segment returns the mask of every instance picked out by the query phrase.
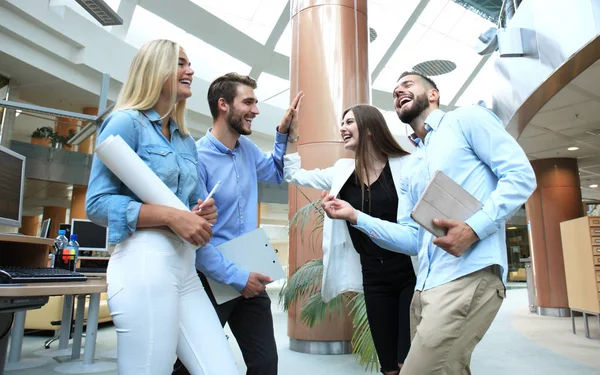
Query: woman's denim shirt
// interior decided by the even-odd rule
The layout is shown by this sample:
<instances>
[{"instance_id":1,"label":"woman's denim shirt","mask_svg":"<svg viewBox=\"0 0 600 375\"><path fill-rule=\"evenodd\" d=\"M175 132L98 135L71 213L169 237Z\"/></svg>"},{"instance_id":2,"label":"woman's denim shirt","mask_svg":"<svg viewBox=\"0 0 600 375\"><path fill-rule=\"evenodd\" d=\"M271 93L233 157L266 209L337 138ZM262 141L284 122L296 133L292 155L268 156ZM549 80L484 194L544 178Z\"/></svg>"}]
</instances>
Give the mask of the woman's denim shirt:
<instances>
[{"instance_id":1,"label":"woman's denim shirt","mask_svg":"<svg viewBox=\"0 0 600 375\"><path fill-rule=\"evenodd\" d=\"M177 197L191 208L198 202L198 192L197 155L194 141L191 136L182 134L173 120L169 123L171 138L170 143L161 132L162 121L156 111L151 109L146 111L128 110L120 110L112 113L103 123L99 132L98 144L111 135L119 135L156 174ZM86 210L88 218L97 224L108 227L109 244L117 244L123 242L135 231L141 205L140 199L115 176L98 158L94 155L86 200Z\"/></svg>"}]
</instances>

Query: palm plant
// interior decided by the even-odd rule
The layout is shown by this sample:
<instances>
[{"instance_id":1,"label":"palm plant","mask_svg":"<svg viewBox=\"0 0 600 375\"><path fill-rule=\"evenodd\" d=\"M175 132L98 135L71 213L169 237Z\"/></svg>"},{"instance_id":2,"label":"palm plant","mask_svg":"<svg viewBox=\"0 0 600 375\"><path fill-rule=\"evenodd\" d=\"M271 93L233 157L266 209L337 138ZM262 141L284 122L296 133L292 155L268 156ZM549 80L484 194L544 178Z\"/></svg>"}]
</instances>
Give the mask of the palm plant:
<instances>
[{"instance_id":1,"label":"palm plant","mask_svg":"<svg viewBox=\"0 0 600 375\"><path fill-rule=\"evenodd\" d=\"M373 372L378 370L378 360L368 323L364 295L360 293L344 293L337 296L326 304L321 297L321 287L323 271L323 259L312 259L300 266L289 278L279 293L280 302L286 312L295 304L302 302L300 309L301 322L311 328L333 314L341 314L347 306L352 317L354 330L351 342L355 358L365 370ZM299 189L309 203L297 211L289 223L289 229L293 236L297 231L302 234L306 228L307 223L314 222L314 226L309 235L312 248L316 236L322 231L325 212L321 209L320 200L312 201Z\"/></svg>"}]
</instances>

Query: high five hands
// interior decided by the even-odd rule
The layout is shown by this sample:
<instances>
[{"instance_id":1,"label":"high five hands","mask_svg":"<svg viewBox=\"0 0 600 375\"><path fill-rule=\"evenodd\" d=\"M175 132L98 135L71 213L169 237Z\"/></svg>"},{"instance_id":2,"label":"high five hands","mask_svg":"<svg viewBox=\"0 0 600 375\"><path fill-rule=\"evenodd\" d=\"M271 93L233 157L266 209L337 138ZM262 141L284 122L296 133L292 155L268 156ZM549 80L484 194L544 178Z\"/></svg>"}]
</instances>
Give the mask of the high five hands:
<instances>
[{"instance_id":1,"label":"high five hands","mask_svg":"<svg viewBox=\"0 0 600 375\"><path fill-rule=\"evenodd\" d=\"M292 102L290 106L286 111L277 129L278 132L284 134L288 134L288 137L297 137L297 123L298 114L301 102L305 94L300 90ZM296 134L292 134L294 131Z\"/></svg>"}]
</instances>

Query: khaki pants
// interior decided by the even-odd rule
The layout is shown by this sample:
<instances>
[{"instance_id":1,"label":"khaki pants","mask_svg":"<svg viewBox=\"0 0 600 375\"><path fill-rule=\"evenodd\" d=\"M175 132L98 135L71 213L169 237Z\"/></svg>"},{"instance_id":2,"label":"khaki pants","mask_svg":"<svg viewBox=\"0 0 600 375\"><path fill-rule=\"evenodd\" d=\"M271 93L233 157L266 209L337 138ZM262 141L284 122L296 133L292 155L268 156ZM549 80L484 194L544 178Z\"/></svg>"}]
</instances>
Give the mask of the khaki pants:
<instances>
[{"instance_id":1,"label":"khaki pants","mask_svg":"<svg viewBox=\"0 0 600 375\"><path fill-rule=\"evenodd\" d=\"M411 302L411 348L402 368L401 375L459 375L470 374L470 360L473 349L486 333L497 313L505 296L505 288L500 278L489 267L425 291L416 291Z\"/></svg>"}]
</instances>

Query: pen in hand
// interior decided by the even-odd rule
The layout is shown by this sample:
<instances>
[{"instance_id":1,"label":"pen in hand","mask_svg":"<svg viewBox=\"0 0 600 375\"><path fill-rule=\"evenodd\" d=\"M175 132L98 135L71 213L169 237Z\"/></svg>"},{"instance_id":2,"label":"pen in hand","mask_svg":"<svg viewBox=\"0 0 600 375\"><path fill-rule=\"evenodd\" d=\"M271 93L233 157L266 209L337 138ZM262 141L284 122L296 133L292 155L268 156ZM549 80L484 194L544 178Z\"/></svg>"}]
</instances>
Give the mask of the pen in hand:
<instances>
[{"instance_id":1,"label":"pen in hand","mask_svg":"<svg viewBox=\"0 0 600 375\"><path fill-rule=\"evenodd\" d=\"M204 200L204 202L207 202L213 196L221 182L222 181L218 181L210 192ZM202 209L200 206L198 210L201 211Z\"/></svg>"}]
</instances>

